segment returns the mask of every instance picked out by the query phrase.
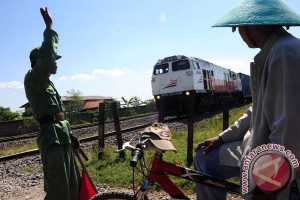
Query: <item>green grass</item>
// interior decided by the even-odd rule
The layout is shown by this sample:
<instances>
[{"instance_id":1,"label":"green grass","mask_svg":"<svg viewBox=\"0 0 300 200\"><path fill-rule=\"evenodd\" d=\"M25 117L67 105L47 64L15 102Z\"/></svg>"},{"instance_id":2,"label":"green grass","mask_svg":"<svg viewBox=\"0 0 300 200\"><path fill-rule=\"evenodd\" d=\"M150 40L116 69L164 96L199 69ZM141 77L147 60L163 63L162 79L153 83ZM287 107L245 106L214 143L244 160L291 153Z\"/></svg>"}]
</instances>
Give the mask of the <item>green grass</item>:
<instances>
[{"instance_id":1,"label":"green grass","mask_svg":"<svg viewBox=\"0 0 300 200\"><path fill-rule=\"evenodd\" d=\"M42 173L43 171L42 166L40 166L36 168L28 167L24 167L20 169L21 172L36 173Z\"/></svg>"},{"instance_id":2,"label":"green grass","mask_svg":"<svg viewBox=\"0 0 300 200\"><path fill-rule=\"evenodd\" d=\"M1 149L0 150L0 156L3 156L18 153L31 150L37 148L37 144L36 141L33 141L28 143L22 144L21 144L11 147L4 147ZM90 133L84 135L84 137L88 137L97 135L99 133L94 132L90 132Z\"/></svg>"},{"instance_id":3,"label":"green grass","mask_svg":"<svg viewBox=\"0 0 300 200\"><path fill-rule=\"evenodd\" d=\"M113 147L106 147L103 151L103 158L99 161L97 157L98 155L97 147L89 154L90 160L85 164L92 178L95 183L105 183L112 187L127 188L131 188L132 184L132 169L129 165L131 156L129 151L127 151L125 159L119 159L119 155L115 153ZM194 148L199 143L207 139L218 135L222 131L223 121L222 114L219 114L196 125L194 131ZM178 164L183 166L187 166L186 162L187 158L186 156L187 146L187 131L177 131L171 130L172 134L172 142L177 150L177 155L173 152L168 152L164 153L164 160L170 162ZM195 183L181 179L176 177L172 177L176 184L179 186L188 194L194 193ZM240 108L231 110L229 114L230 119L229 122L230 125L241 116L246 111L249 105ZM145 161L150 164L151 158L153 155L154 151L147 151L145 154ZM135 174L136 180L136 186L142 178L142 175ZM238 179L232 179L229 181L238 182ZM161 190L158 186L156 189ZM189 168L193 168L193 166L189 166Z\"/></svg>"},{"instance_id":4,"label":"green grass","mask_svg":"<svg viewBox=\"0 0 300 200\"><path fill-rule=\"evenodd\" d=\"M18 145L11 147L5 147L1 149L0 150L0 156L8 155L22 152L34 149L38 148L37 147L37 146L36 142L32 142L22 145Z\"/></svg>"}]
</instances>

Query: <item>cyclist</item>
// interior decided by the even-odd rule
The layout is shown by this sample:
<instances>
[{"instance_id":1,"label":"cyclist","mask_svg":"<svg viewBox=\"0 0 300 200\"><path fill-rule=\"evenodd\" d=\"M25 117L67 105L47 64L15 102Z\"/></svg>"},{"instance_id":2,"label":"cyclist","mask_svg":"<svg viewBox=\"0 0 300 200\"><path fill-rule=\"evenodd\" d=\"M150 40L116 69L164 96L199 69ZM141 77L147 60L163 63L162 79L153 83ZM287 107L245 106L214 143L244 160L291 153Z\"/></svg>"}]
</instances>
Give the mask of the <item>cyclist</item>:
<instances>
[{"instance_id":1,"label":"cyclist","mask_svg":"<svg viewBox=\"0 0 300 200\"><path fill-rule=\"evenodd\" d=\"M279 144L294 153L296 159L300 160L300 115L297 113L300 108L300 96L298 91L300 91L300 40L288 33L283 27L300 26L300 16L279 0L243 0L238 4L226 15L213 26L218 27L232 27L233 32L237 27L244 42L251 48L260 48L260 52L254 57L254 61L251 65L251 84L253 103L253 107L248 110L243 117L238 120L235 124L223 132L217 137L209 139L199 144L200 146L195 157L195 164L196 170L202 170L204 173L221 178L228 178L232 176L237 176L243 167L245 158L252 150L261 145L271 143ZM298 168L294 168L294 173L287 185L280 190L275 191L268 194L262 193L260 197L279 199L300 199L299 191L300 181L300 173ZM202 186L197 184L197 199L226 199L226 193ZM249 180L249 192L245 193L243 197L247 199L253 199L257 197L256 188Z\"/></svg>"}]
</instances>

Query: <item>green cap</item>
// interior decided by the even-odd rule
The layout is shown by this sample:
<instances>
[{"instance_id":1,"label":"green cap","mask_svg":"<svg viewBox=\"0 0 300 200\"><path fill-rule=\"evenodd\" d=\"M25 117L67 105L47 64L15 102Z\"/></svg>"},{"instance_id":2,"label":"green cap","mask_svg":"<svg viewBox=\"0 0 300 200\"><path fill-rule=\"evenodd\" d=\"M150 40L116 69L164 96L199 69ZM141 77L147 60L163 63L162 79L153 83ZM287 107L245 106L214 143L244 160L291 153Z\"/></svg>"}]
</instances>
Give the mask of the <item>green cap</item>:
<instances>
[{"instance_id":1,"label":"green cap","mask_svg":"<svg viewBox=\"0 0 300 200\"><path fill-rule=\"evenodd\" d=\"M295 26L300 26L300 16L285 4L279 0L242 0L227 14L214 24L213 27L225 27L244 26L267 25Z\"/></svg>"},{"instance_id":2,"label":"green cap","mask_svg":"<svg viewBox=\"0 0 300 200\"><path fill-rule=\"evenodd\" d=\"M35 63L37 61L40 47L35 47L37 48L32 49L32 51L31 51L29 56L31 64ZM60 59L62 56L58 55L56 56L56 60Z\"/></svg>"}]
</instances>

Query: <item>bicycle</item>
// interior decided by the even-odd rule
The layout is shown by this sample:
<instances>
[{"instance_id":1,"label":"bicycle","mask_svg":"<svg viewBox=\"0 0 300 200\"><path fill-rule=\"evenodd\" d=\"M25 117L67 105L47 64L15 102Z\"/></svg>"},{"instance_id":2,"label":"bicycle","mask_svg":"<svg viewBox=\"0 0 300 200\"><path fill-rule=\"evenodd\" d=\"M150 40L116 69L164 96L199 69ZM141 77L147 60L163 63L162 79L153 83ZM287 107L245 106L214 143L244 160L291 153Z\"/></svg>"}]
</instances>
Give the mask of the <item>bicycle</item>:
<instances>
[{"instance_id":1,"label":"bicycle","mask_svg":"<svg viewBox=\"0 0 300 200\"><path fill-rule=\"evenodd\" d=\"M163 161L163 154L165 151L157 148L155 153L153 157L152 166L150 170L146 168L145 159L141 160L144 154L144 150L151 148L152 150L153 146L149 141L149 138L139 141L135 148L130 144L131 140L123 144L122 149L118 150L118 152L128 149L132 151L132 158L129 165L133 168L133 173L134 175L134 170L137 166L138 161L140 161L141 171L145 177L146 175L143 173L145 168L149 171L149 175L147 176L147 180L139 186L137 188L131 195L125 192L116 192L116 191L101 193L95 196L90 200L107 200L111 199L128 200L149 200L147 194L151 189L154 183L158 183L164 190L167 193L174 199L189 199L187 195L167 176L172 175L178 177L191 181L209 186L223 190L230 193L236 194L240 194L239 189L239 185L229 182L225 180L215 178L197 171L184 167L169 162Z\"/></svg>"}]
</instances>

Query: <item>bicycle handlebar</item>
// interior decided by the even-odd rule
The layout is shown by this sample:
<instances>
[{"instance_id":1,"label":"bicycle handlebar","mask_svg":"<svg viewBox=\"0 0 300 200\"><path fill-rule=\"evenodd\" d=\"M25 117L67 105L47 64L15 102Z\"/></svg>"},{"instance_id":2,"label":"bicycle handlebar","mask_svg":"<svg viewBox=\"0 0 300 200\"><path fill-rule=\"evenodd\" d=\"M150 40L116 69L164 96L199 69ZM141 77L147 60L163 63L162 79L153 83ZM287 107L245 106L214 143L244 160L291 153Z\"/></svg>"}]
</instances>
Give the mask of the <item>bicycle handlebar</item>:
<instances>
[{"instance_id":1,"label":"bicycle handlebar","mask_svg":"<svg viewBox=\"0 0 300 200\"><path fill-rule=\"evenodd\" d=\"M130 141L126 142L122 145L122 149L117 150L116 152L120 152L126 150L124 149L128 149L132 151L132 158L130 162L130 166L132 167L136 167L137 163L143 156L144 152L143 151L145 147L146 149L146 143L148 139L146 139L137 144L136 147L135 147L129 144L133 140L131 139Z\"/></svg>"},{"instance_id":2,"label":"bicycle handlebar","mask_svg":"<svg viewBox=\"0 0 300 200\"><path fill-rule=\"evenodd\" d=\"M140 143L141 144L137 144L136 148L132 151L132 158L130 162L130 166L132 167L136 167L138 160L140 160L143 156L144 153L143 152L144 146Z\"/></svg>"}]
</instances>

